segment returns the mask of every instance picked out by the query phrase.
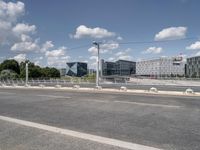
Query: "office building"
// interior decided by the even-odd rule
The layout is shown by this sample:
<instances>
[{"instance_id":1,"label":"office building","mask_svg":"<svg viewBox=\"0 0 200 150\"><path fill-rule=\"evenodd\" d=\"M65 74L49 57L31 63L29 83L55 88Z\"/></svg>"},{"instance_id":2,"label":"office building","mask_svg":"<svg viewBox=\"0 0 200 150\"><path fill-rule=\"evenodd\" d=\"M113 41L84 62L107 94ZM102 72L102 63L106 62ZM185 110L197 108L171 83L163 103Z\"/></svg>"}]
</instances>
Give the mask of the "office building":
<instances>
[{"instance_id":1,"label":"office building","mask_svg":"<svg viewBox=\"0 0 200 150\"><path fill-rule=\"evenodd\" d=\"M166 76L184 76L185 72L185 62L184 62L182 57L181 56L179 57L172 57L170 58L166 57L156 58L158 59L146 60L140 61L136 63L136 75L143 76L153 76L157 77Z\"/></svg>"},{"instance_id":2,"label":"office building","mask_svg":"<svg viewBox=\"0 0 200 150\"><path fill-rule=\"evenodd\" d=\"M101 61L102 75L105 76L109 76L113 75L122 76L129 76L133 74L135 74L136 70L136 62L124 60L119 60L115 62L104 62L104 60Z\"/></svg>"},{"instance_id":3,"label":"office building","mask_svg":"<svg viewBox=\"0 0 200 150\"><path fill-rule=\"evenodd\" d=\"M87 74L87 63L79 62L67 62L69 63L65 63L67 64L66 71L66 75L68 76L72 76L81 77Z\"/></svg>"},{"instance_id":4,"label":"office building","mask_svg":"<svg viewBox=\"0 0 200 150\"><path fill-rule=\"evenodd\" d=\"M196 77L200 78L200 56L196 56L196 57L187 58L186 71L186 76L192 78L196 78Z\"/></svg>"}]
</instances>

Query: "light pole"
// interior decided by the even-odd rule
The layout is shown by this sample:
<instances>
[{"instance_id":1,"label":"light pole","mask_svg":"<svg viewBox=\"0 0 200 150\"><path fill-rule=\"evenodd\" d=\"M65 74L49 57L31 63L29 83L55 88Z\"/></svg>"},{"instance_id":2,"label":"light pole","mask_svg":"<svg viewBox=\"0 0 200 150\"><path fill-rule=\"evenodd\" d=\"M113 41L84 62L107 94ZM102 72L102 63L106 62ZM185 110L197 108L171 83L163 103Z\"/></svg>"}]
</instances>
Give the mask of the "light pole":
<instances>
[{"instance_id":1,"label":"light pole","mask_svg":"<svg viewBox=\"0 0 200 150\"><path fill-rule=\"evenodd\" d=\"M99 85L99 63L100 57L99 59L100 55L99 57L100 46L100 42L95 42L94 40L93 44L97 47L97 63L96 76L96 87L100 86Z\"/></svg>"},{"instance_id":2,"label":"light pole","mask_svg":"<svg viewBox=\"0 0 200 150\"><path fill-rule=\"evenodd\" d=\"M26 62L26 86L28 86L28 62Z\"/></svg>"}]
</instances>

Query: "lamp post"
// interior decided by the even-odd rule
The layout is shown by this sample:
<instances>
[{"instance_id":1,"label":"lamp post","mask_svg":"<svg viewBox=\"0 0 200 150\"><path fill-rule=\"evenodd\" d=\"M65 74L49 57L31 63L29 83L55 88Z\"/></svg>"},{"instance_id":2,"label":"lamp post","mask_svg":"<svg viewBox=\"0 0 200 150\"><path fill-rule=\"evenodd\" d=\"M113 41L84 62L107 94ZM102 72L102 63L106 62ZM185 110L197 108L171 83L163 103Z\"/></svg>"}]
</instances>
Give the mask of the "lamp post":
<instances>
[{"instance_id":1,"label":"lamp post","mask_svg":"<svg viewBox=\"0 0 200 150\"><path fill-rule=\"evenodd\" d=\"M95 42L94 40L93 44L97 47L97 62L96 75L96 87L100 86L99 85L99 65L100 55L99 57L100 45L102 43L98 42Z\"/></svg>"},{"instance_id":2,"label":"lamp post","mask_svg":"<svg viewBox=\"0 0 200 150\"><path fill-rule=\"evenodd\" d=\"M26 62L26 86L28 86L28 62Z\"/></svg>"}]
</instances>

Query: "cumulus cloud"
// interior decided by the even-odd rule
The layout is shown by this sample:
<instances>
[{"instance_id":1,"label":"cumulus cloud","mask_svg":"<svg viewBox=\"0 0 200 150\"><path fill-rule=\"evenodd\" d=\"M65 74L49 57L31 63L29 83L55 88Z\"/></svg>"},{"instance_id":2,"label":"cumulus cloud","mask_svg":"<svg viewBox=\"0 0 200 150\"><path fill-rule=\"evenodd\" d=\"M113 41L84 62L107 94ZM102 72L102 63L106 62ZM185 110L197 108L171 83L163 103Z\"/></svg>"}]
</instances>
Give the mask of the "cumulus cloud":
<instances>
[{"instance_id":1,"label":"cumulus cloud","mask_svg":"<svg viewBox=\"0 0 200 150\"><path fill-rule=\"evenodd\" d=\"M142 53L147 54L158 54L162 52L163 50L163 48L161 47L150 47Z\"/></svg>"},{"instance_id":2,"label":"cumulus cloud","mask_svg":"<svg viewBox=\"0 0 200 150\"><path fill-rule=\"evenodd\" d=\"M18 23L15 27L14 26L12 30L15 34L19 35L23 34L27 34L32 33L32 34L36 32L36 26L34 25L30 25L22 23Z\"/></svg>"},{"instance_id":3,"label":"cumulus cloud","mask_svg":"<svg viewBox=\"0 0 200 150\"><path fill-rule=\"evenodd\" d=\"M156 34L154 39L157 41L164 40L168 40L181 39L186 37L187 27L169 27L171 28L166 28L161 31L160 32Z\"/></svg>"},{"instance_id":4,"label":"cumulus cloud","mask_svg":"<svg viewBox=\"0 0 200 150\"><path fill-rule=\"evenodd\" d=\"M15 22L18 18L19 17L23 15L25 10L25 6L24 3L23 3L19 1L15 3L13 2L9 2L7 3L1 0L0 1L0 20L2 20L11 22Z\"/></svg>"},{"instance_id":5,"label":"cumulus cloud","mask_svg":"<svg viewBox=\"0 0 200 150\"><path fill-rule=\"evenodd\" d=\"M47 41L42 45L41 52L45 52L49 50L49 49L54 47L54 43L53 45L52 41Z\"/></svg>"},{"instance_id":6,"label":"cumulus cloud","mask_svg":"<svg viewBox=\"0 0 200 150\"><path fill-rule=\"evenodd\" d=\"M133 58L129 53L131 49L129 48L123 51L120 51L115 54L116 57L112 59L114 60L112 61L116 60L120 60L118 59L123 60L132 60Z\"/></svg>"},{"instance_id":7,"label":"cumulus cloud","mask_svg":"<svg viewBox=\"0 0 200 150\"><path fill-rule=\"evenodd\" d=\"M187 47L186 48L186 49L191 50L200 50L200 41L196 41L196 42Z\"/></svg>"},{"instance_id":8,"label":"cumulus cloud","mask_svg":"<svg viewBox=\"0 0 200 150\"><path fill-rule=\"evenodd\" d=\"M118 43L113 41L109 41L108 43L101 44L100 47L100 53L103 53L101 54L105 53L104 54L107 53L110 51L111 51L115 49L119 48L119 44ZM88 53L89 51L92 55L96 55L97 53L97 48L94 46L92 46L92 47L88 49Z\"/></svg>"},{"instance_id":9,"label":"cumulus cloud","mask_svg":"<svg viewBox=\"0 0 200 150\"><path fill-rule=\"evenodd\" d=\"M95 38L103 38L112 37L116 35L114 32L110 32L107 30L103 28L95 27L97 28L90 28L84 25L79 25L81 26L77 27L75 35L72 36L73 38L78 39L86 37Z\"/></svg>"},{"instance_id":10,"label":"cumulus cloud","mask_svg":"<svg viewBox=\"0 0 200 150\"><path fill-rule=\"evenodd\" d=\"M48 65L53 67L57 67L61 68L62 67L66 67L66 62L70 60L70 56L63 56L61 57L48 57L47 59L47 63Z\"/></svg>"},{"instance_id":11,"label":"cumulus cloud","mask_svg":"<svg viewBox=\"0 0 200 150\"><path fill-rule=\"evenodd\" d=\"M15 43L11 48L12 51L26 52L37 51L39 50L39 45L38 47L37 43L31 42L21 42L19 43Z\"/></svg>"},{"instance_id":12,"label":"cumulus cloud","mask_svg":"<svg viewBox=\"0 0 200 150\"><path fill-rule=\"evenodd\" d=\"M13 57L13 59L14 59L20 63L25 61L26 59L26 54L19 54Z\"/></svg>"},{"instance_id":13,"label":"cumulus cloud","mask_svg":"<svg viewBox=\"0 0 200 150\"><path fill-rule=\"evenodd\" d=\"M58 57L66 55L65 54L66 47L61 47L55 50L50 51L46 51L45 56L48 57Z\"/></svg>"}]
</instances>

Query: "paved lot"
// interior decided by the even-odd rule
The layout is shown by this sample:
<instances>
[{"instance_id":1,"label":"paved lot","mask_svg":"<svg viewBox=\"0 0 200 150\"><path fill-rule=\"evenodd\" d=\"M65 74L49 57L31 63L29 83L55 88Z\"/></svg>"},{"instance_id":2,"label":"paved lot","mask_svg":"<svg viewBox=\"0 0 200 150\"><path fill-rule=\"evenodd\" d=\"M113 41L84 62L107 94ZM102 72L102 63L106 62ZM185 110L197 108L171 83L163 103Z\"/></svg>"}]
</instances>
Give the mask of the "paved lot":
<instances>
[{"instance_id":1,"label":"paved lot","mask_svg":"<svg viewBox=\"0 0 200 150\"><path fill-rule=\"evenodd\" d=\"M0 116L5 116L33 122L75 131L123 141L168 150L200 150L200 97L184 97L151 95L127 94L118 93L120 94L93 93L52 90L33 90L29 89L25 90L21 89L0 89ZM23 147L19 149L41 149L71 149L120 149L117 147L90 141L57 134L12 123L0 120L0 149L18 149L18 146ZM22 143L22 138L27 139ZM38 144L38 147L33 146Z\"/></svg>"}]
</instances>

